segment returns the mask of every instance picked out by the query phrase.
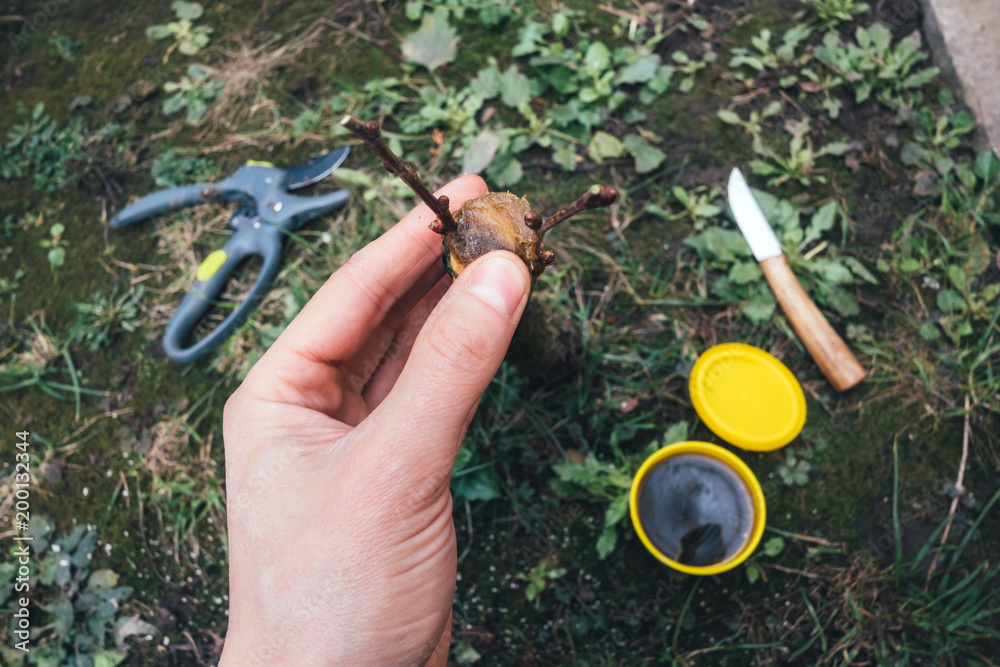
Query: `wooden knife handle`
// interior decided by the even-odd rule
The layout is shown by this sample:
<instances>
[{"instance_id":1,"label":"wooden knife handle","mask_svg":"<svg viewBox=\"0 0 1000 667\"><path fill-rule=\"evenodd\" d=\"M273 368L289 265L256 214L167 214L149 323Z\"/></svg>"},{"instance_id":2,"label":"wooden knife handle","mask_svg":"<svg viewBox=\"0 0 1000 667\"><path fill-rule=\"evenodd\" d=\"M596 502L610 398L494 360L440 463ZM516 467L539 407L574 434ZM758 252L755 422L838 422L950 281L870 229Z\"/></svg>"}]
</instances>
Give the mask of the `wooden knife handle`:
<instances>
[{"instance_id":1,"label":"wooden knife handle","mask_svg":"<svg viewBox=\"0 0 1000 667\"><path fill-rule=\"evenodd\" d=\"M764 275L788 319L821 370L837 391L845 391L853 387L866 377L866 371L801 286L784 255L780 255L763 260L759 263Z\"/></svg>"}]
</instances>

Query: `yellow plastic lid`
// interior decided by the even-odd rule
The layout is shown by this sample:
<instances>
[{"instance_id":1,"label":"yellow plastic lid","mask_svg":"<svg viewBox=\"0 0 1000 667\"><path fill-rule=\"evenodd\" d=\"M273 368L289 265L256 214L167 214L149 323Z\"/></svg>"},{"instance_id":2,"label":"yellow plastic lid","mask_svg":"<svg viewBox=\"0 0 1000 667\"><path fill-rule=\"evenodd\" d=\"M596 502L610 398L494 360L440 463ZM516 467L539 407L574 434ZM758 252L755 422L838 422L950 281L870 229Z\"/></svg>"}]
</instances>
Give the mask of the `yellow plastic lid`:
<instances>
[{"instance_id":1,"label":"yellow plastic lid","mask_svg":"<svg viewBox=\"0 0 1000 667\"><path fill-rule=\"evenodd\" d=\"M693 367L689 381L689 389L693 404L700 417L713 432L725 441L744 449L756 451L770 451L786 445L799 434L806 420L806 402L801 386L789 369L777 359L763 350L742 343L725 343L713 347L703 353Z\"/></svg>"}]
</instances>

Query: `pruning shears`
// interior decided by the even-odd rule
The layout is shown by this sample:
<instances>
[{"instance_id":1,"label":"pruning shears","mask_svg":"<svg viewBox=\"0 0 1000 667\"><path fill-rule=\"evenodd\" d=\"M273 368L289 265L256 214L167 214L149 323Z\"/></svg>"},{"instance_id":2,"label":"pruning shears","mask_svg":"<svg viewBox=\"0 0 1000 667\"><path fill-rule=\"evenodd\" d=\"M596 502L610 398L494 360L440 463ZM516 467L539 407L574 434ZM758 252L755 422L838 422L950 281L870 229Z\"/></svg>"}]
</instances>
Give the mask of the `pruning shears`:
<instances>
[{"instance_id":1,"label":"pruning shears","mask_svg":"<svg viewBox=\"0 0 1000 667\"><path fill-rule=\"evenodd\" d=\"M240 202L229 223L236 231L222 247L206 256L198 268L193 286L180 303L164 333L164 349L168 357L180 363L195 361L223 341L242 321L267 290L278 272L284 236L312 219L343 206L349 198L349 190L343 189L313 197L294 196L288 193L323 179L345 159L351 149L344 147L287 168L279 168L268 162L249 161L229 177L215 184L176 187L151 194L128 206L110 220L110 228L121 228L167 211L209 202ZM200 340L189 342L197 324L217 301L229 277L244 260L254 255L261 256L263 261L258 277L247 295L217 327Z\"/></svg>"}]
</instances>

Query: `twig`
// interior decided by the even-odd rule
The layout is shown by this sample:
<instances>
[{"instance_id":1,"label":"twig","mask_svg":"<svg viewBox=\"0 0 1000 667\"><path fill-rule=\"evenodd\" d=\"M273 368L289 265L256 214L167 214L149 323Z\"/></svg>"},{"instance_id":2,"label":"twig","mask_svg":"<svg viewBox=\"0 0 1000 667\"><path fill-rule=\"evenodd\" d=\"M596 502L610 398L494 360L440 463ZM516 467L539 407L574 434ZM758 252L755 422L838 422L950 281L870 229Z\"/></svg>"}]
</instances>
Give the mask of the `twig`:
<instances>
[{"instance_id":1,"label":"twig","mask_svg":"<svg viewBox=\"0 0 1000 667\"><path fill-rule=\"evenodd\" d=\"M937 551L928 571L927 577L925 582L924 591L928 590L931 578L936 568L949 534L959 501L964 492L963 482L967 463L970 435L970 403L968 394L966 394L964 402L964 411L963 446L959 469L955 485L955 495L950 506L949 515L941 539L941 548Z\"/></svg>"},{"instance_id":2,"label":"twig","mask_svg":"<svg viewBox=\"0 0 1000 667\"><path fill-rule=\"evenodd\" d=\"M417 194L440 221L440 229L432 225L434 232L443 233L458 228L450 212L450 203L447 196L435 197L418 176L413 167L394 154L381 138L381 132L377 121L369 120L363 123L350 115L345 115L341 121L342 125L365 143L381 158L384 168L401 179Z\"/></svg>"},{"instance_id":3,"label":"twig","mask_svg":"<svg viewBox=\"0 0 1000 667\"><path fill-rule=\"evenodd\" d=\"M399 52L390 47L387 40L380 40L372 37L350 26L346 26L327 18L320 18L319 22L335 29L371 43L392 57L404 63L406 58Z\"/></svg>"},{"instance_id":4,"label":"twig","mask_svg":"<svg viewBox=\"0 0 1000 667\"><path fill-rule=\"evenodd\" d=\"M760 566L780 571L789 574L793 574L805 577L811 579L830 579L825 575L823 575L790 568L776 564L766 563L759 563Z\"/></svg>"},{"instance_id":5,"label":"twig","mask_svg":"<svg viewBox=\"0 0 1000 667\"><path fill-rule=\"evenodd\" d=\"M767 527L769 531L791 539L818 544L824 546L833 548L846 549L845 543L841 542L833 542L820 537L816 537L799 533L795 533L771 527Z\"/></svg>"},{"instance_id":6,"label":"twig","mask_svg":"<svg viewBox=\"0 0 1000 667\"><path fill-rule=\"evenodd\" d=\"M206 665L201 656L196 643L189 631L185 630L183 633L190 643L192 647L196 659L199 665Z\"/></svg>"},{"instance_id":7,"label":"twig","mask_svg":"<svg viewBox=\"0 0 1000 667\"><path fill-rule=\"evenodd\" d=\"M382 26L395 37L397 41L401 42L404 40L404 36L393 28L393 23L385 9L382 0L376 0L376 6L382 21Z\"/></svg>"},{"instance_id":8,"label":"twig","mask_svg":"<svg viewBox=\"0 0 1000 667\"><path fill-rule=\"evenodd\" d=\"M106 192L111 202L113 207L117 208L117 199L113 192L110 184L100 167L95 165L94 168L96 172L99 176L104 186Z\"/></svg>"},{"instance_id":9,"label":"twig","mask_svg":"<svg viewBox=\"0 0 1000 667\"><path fill-rule=\"evenodd\" d=\"M564 220L582 211L595 208L608 206L617 199L618 191L612 186L595 184L581 197L546 220L537 231L539 237L543 236L547 231Z\"/></svg>"},{"instance_id":10,"label":"twig","mask_svg":"<svg viewBox=\"0 0 1000 667\"><path fill-rule=\"evenodd\" d=\"M649 22L647 18L637 14L618 9L608 4L598 6L598 9L605 12L621 18L625 18L638 24L644 25Z\"/></svg>"}]
</instances>

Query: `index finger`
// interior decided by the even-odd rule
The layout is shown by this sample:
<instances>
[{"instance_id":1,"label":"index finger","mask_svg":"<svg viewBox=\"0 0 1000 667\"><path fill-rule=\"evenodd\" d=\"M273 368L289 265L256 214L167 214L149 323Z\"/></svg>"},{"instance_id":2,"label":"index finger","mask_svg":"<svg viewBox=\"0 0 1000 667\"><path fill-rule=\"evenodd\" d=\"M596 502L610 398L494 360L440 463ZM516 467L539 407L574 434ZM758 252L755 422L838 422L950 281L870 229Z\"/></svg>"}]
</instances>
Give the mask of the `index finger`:
<instances>
[{"instance_id":1,"label":"index finger","mask_svg":"<svg viewBox=\"0 0 1000 667\"><path fill-rule=\"evenodd\" d=\"M435 261L440 261L441 237L427 228L435 216L422 202L385 234L352 256L346 264L336 271L310 300L272 347L275 356L304 358L317 363L334 364L348 359L358 352L386 314ZM487 186L479 176L465 175L447 184L434 195L448 195L452 210L457 210L464 202L487 192Z\"/></svg>"}]
</instances>

